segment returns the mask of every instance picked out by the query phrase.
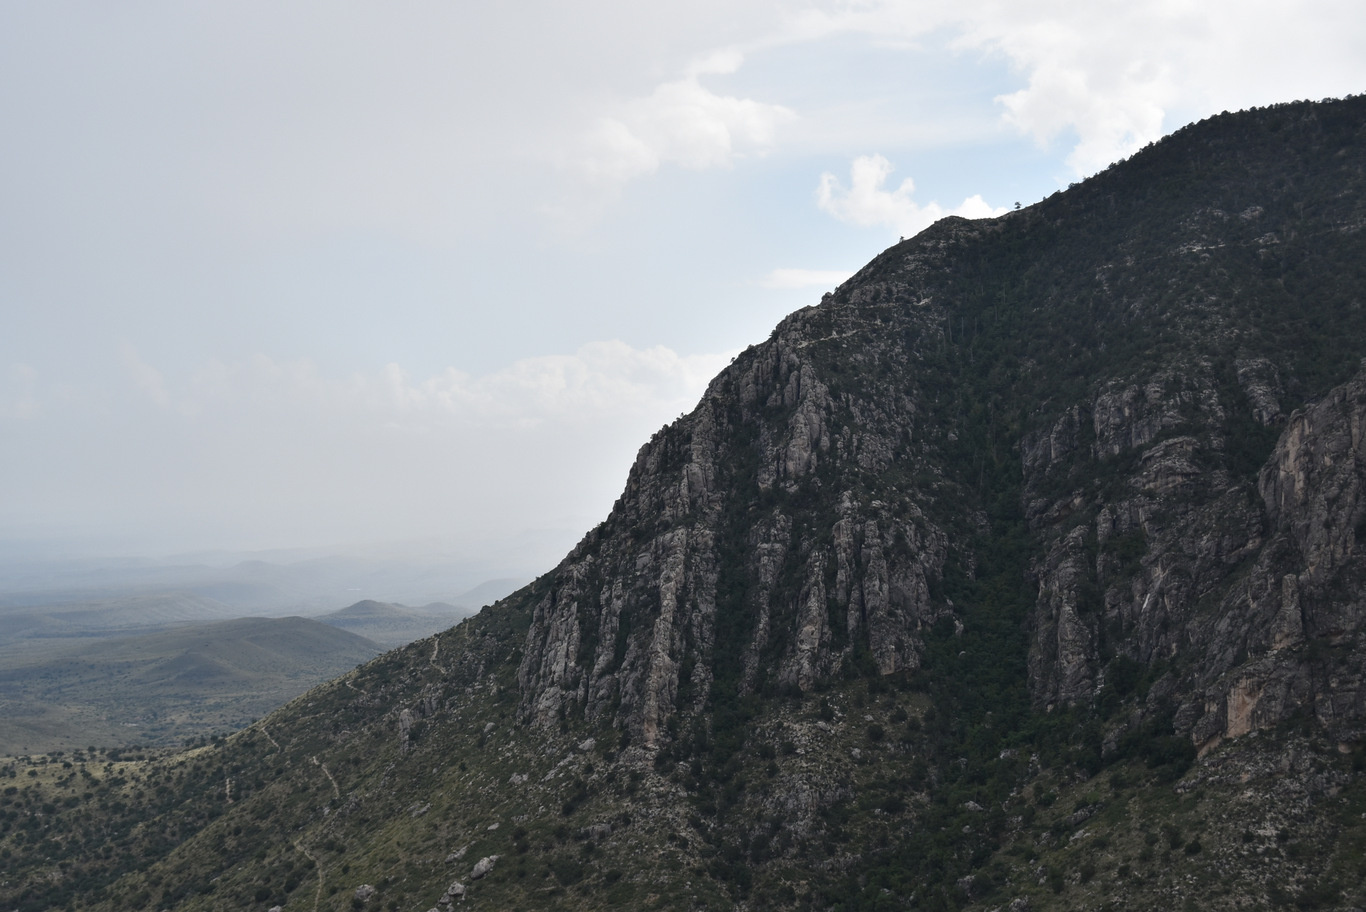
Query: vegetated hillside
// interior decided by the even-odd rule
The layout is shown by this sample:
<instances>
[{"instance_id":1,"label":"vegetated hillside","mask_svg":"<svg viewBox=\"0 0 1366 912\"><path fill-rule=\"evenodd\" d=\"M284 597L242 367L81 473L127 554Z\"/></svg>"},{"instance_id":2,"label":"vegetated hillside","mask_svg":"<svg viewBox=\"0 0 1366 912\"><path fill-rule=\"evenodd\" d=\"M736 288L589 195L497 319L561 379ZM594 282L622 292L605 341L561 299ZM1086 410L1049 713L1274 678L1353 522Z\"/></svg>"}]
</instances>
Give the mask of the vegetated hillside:
<instances>
[{"instance_id":1,"label":"vegetated hillside","mask_svg":"<svg viewBox=\"0 0 1366 912\"><path fill-rule=\"evenodd\" d=\"M171 745L241 728L310 688L375 657L383 649L372 641L313 620L249 618L179 627L149 635L102 638L92 643L64 638L29 640L5 649L0 681L4 696L0 725L0 756L71 749L98 743L108 746Z\"/></svg>"},{"instance_id":2,"label":"vegetated hillside","mask_svg":"<svg viewBox=\"0 0 1366 912\"><path fill-rule=\"evenodd\" d=\"M1072 189L997 220L948 219L883 253L819 305L795 313L715 379L697 408L644 445L613 513L549 574L455 628L383 656L206 751L109 767L97 791L41 759L15 762L3 839L12 873L0 905L35 908L533 909L1347 908L1366 905L1364 561L1355 541L1366 520L1361 439L1366 423L1366 98L1223 115L1185 129ZM87 857L98 825L109 852Z\"/></svg>"}]
</instances>

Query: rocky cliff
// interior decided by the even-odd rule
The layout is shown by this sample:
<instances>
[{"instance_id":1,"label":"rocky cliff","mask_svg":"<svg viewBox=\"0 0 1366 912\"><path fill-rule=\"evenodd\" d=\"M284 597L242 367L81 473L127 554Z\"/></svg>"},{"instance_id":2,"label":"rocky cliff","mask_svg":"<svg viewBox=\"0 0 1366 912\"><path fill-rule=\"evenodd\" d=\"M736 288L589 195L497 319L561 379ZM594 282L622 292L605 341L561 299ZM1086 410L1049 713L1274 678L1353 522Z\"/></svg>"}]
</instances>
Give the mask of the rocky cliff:
<instances>
[{"instance_id":1,"label":"rocky cliff","mask_svg":"<svg viewBox=\"0 0 1366 912\"><path fill-rule=\"evenodd\" d=\"M1202 748L1310 710L1348 741L1360 736L1359 568L1353 558L1358 520L1353 361L1366 353L1362 308L1363 142L1360 99L1329 106L1299 105L1215 120L1183 132L1068 193L991 222L949 219L887 251L818 306L796 313L714 380L696 411L656 435L642 450L613 515L543 582L519 673L524 718L544 727L569 716L607 721L656 748L670 719L705 712L720 682L727 696L815 683L861 661L883 674L920 667L925 631L942 617L971 624L944 584L946 570L970 577L1015 504L1031 549L1018 568L1038 591L1027 611L1030 697L1042 709L1094 700L1116 658L1156 673L1142 713L1174 709L1177 728Z\"/></svg>"}]
</instances>

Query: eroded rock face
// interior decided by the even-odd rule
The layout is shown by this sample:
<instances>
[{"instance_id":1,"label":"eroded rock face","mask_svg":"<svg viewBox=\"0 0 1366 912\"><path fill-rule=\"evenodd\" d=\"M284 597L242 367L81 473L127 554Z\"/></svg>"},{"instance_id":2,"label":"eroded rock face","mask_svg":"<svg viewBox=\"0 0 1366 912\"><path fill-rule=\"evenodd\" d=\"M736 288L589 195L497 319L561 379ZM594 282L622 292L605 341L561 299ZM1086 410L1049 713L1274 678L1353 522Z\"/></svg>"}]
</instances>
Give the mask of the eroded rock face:
<instances>
[{"instance_id":1,"label":"eroded rock face","mask_svg":"<svg viewBox=\"0 0 1366 912\"><path fill-rule=\"evenodd\" d=\"M1027 486L1039 489L1082 456L1100 457L1085 488L1056 499L1037 497L1030 512L1037 529L1054 543L1036 566L1040 597L1032 625L1031 681L1036 701L1045 706L1089 700L1103 686L1107 652L1172 667L1155 699L1173 705L1177 729L1205 749L1309 711L1341 741L1360 738L1366 718L1366 670L1362 639L1366 562L1358 552L1357 537L1366 515L1366 461L1361 454L1366 427L1366 371L1288 419L1260 475L1256 497L1219 465L1225 412L1236 405L1201 387L1198 367L1186 380L1189 407L1183 414L1166 397L1150 394L1164 379L1122 386L1114 383L1094 403L1096 447L1086 455L1076 432L1086 408L1074 407L1024 446ZM1281 413L1272 391L1278 370L1265 359L1237 365L1237 378L1254 421L1274 422ZM1103 457L1124 457L1122 470L1105 477Z\"/></svg>"},{"instance_id":2,"label":"eroded rock face","mask_svg":"<svg viewBox=\"0 0 1366 912\"><path fill-rule=\"evenodd\" d=\"M977 567L988 565L998 592L1033 583L1033 596L1004 595L989 622L1028 631L1028 688L1040 709L1092 701L1124 667L1145 680L1143 716L1163 715L1200 746L1245 734L1306 709L1346 732L1361 715L1354 658L1361 615L1356 539L1361 520L1359 380L1325 392L1348 375L1347 339L1366 337L1353 278L1323 285L1331 304L1297 302L1286 279L1303 259L1324 275L1346 274L1363 256L1364 195L1341 188L1358 180L1360 152L1338 125L1296 152L1331 178L1314 199L1315 242L1296 241L1305 209L1285 182L1262 183L1240 156L1194 199L1158 170L1098 178L1074 199L977 222L949 218L881 255L815 307L797 312L715 378L697 408L643 446L611 516L538 584L519 671L522 719L544 727L582 716L623 729L633 743L656 749L689 714L703 714L716 698L793 686L806 690L841 670L888 674L921 666L929 629L946 616L961 633L977 605L954 605L951 590L985 601ZM994 536L1007 536L1012 566L1002 569ZM1151 192L1130 192L1151 177Z\"/></svg>"},{"instance_id":3,"label":"eroded rock face","mask_svg":"<svg viewBox=\"0 0 1366 912\"><path fill-rule=\"evenodd\" d=\"M918 439L917 353L894 339L878 339L879 311L902 310L890 300L886 306L815 307L789 317L768 342L745 352L714 381L695 411L659 433L642 448L611 517L583 541L551 575L535 607L519 673L525 718L547 726L570 714L609 720L648 748L660 745L675 714L703 712L716 684L741 693L778 686L808 688L859 653L885 673L918 667L924 629L949 608L930 597L947 555L947 535L922 509L923 494L912 487L874 493L869 481L891 471L909 473L924 463L928 445ZM887 361L888 370L875 383L843 382L843 359ZM938 310L913 314L927 345L939 339Z\"/></svg>"},{"instance_id":4,"label":"eroded rock face","mask_svg":"<svg viewBox=\"0 0 1366 912\"><path fill-rule=\"evenodd\" d=\"M800 312L715 380L696 411L658 434L642 450L611 519L587 537L551 576L533 614L520 671L523 716L544 726L572 713L610 721L649 749L666 742L672 716L703 711L719 677L738 693L785 684L807 689L861 652L882 674L918 667L927 627L955 610L950 600L932 595L955 548L970 573L974 557L960 539L980 519L966 515L954 534L938 500L957 483L940 461L955 433L918 390L916 349L879 344L869 327L884 316L866 303ZM1057 409L1053 420L1020 437L1021 499L1036 548L1031 571L1038 593L1030 625L1029 687L1043 708L1095 699L1115 655L1170 670L1150 711L1174 711L1177 728L1205 746L1279 722L1310 704L1323 719L1351 727L1363 717L1358 673L1315 664L1324 647L1351 652L1361 625L1356 581L1366 579L1355 558L1357 529L1366 514L1359 452L1366 421L1364 381L1357 379L1287 419L1280 409L1282 368L1262 357L1223 366L1195 357L1148 373L1097 382L1089 400ZM1239 418L1282 430L1256 494L1228 468L1229 434ZM841 357L882 366L870 376L842 383L822 380ZM899 313L930 343L941 330L933 305ZM913 475L916 483L888 484L886 479Z\"/></svg>"},{"instance_id":5,"label":"eroded rock face","mask_svg":"<svg viewBox=\"0 0 1366 912\"><path fill-rule=\"evenodd\" d=\"M1186 628L1192 608L1224 587L1229 571L1261 543L1261 522L1242 485L1221 466L1228 406L1220 396L1210 363L1195 361L1183 371L1164 370L1150 376L1105 382L1091 402L1068 408L1050 429L1024 441L1026 515L1047 549L1033 567L1040 594L1031 623L1030 679L1035 702L1046 707L1091 699L1102 684L1105 654L1122 653L1146 665L1168 660L1189 644Z\"/></svg>"},{"instance_id":6,"label":"eroded rock face","mask_svg":"<svg viewBox=\"0 0 1366 912\"><path fill-rule=\"evenodd\" d=\"M1366 370L1288 420L1258 485L1270 534L1247 579L1244 592L1234 591L1220 604L1220 619L1201 630L1205 642L1222 645L1242 626L1247 660L1216 676L1208 672L1203 679L1203 706L1192 726L1193 738L1204 747L1290 718L1309 711L1339 741L1358 740L1366 729L1366 558L1356 542L1366 516L1366 461L1361 450L1366 428L1366 374Z\"/></svg>"}]
</instances>

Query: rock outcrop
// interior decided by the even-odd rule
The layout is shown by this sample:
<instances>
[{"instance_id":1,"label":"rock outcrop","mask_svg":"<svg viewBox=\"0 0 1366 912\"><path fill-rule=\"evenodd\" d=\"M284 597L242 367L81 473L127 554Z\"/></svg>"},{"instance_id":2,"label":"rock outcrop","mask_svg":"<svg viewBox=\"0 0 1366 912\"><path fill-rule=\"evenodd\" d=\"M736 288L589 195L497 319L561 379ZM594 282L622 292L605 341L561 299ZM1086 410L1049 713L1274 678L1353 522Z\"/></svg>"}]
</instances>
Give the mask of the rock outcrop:
<instances>
[{"instance_id":1,"label":"rock outcrop","mask_svg":"<svg viewBox=\"0 0 1366 912\"><path fill-rule=\"evenodd\" d=\"M947 220L887 251L816 306L794 314L715 379L695 411L659 432L642 448L612 515L539 584L519 672L522 717L542 727L580 716L624 730L635 743L658 749L682 721L733 695L812 686L845 669L905 672L921 666L927 632L943 617L961 632L988 590L1027 576L1037 592L1018 622L1028 628L1028 675L1033 704L1042 709L1091 702L1104 690L1116 658L1144 669L1147 716L1165 714L1201 747L1281 721L1307 707L1346 731L1361 719L1355 665L1322 658L1354 651L1360 616L1355 545L1361 514L1355 399L1361 380L1341 384L1366 335L1352 288L1324 286L1315 306L1339 314L1341 326L1306 328L1275 264L1295 256L1342 264L1361 257L1362 196L1351 190L1314 198L1317 240L1309 247L1294 234L1304 207L1285 187L1255 189L1259 161L1230 166L1195 199L1164 188L1165 164L1155 155L1089 181L1065 209L1044 204L994 221ZM1337 122L1295 153L1358 187L1360 148L1344 144L1357 127ZM1002 533L1029 541L1014 567L1000 567ZM1158 189L1144 197L1124 190L1146 167ZM977 579L982 562L994 563L994 583ZM1262 264L1254 278L1240 264L1248 255Z\"/></svg>"},{"instance_id":2,"label":"rock outcrop","mask_svg":"<svg viewBox=\"0 0 1366 912\"><path fill-rule=\"evenodd\" d=\"M864 651L884 674L917 667L921 631L946 609L931 602L930 587L942 575L947 535L927 519L913 489L871 496L865 480L895 467L908 472L917 463L915 390L885 387L836 391L820 379L823 361L868 329L865 313L806 310L787 320L770 341L747 351L711 385L696 411L660 432L642 448L611 518L584 540L546 582L535 606L519 677L526 717L547 726L569 713L609 720L654 747L674 713L701 712L718 682L740 693L781 686L807 687ZM905 359L889 345L885 357Z\"/></svg>"}]
</instances>

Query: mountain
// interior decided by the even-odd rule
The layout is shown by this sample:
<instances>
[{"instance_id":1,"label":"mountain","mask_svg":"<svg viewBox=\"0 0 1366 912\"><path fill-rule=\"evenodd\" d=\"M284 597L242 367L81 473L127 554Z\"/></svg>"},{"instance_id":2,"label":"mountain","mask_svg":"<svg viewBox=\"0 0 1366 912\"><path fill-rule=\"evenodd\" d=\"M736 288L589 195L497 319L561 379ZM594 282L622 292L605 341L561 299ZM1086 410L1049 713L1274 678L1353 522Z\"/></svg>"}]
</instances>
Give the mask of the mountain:
<instances>
[{"instance_id":1,"label":"mountain","mask_svg":"<svg viewBox=\"0 0 1366 912\"><path fill-rule=\"evenodd\" d=\"M947 219L885 251L818 305L794 313L715 378L697 407L644 445L610 516L549 573L452 629L384 655L209 748L164 758L20 758L4 805L5 907L376 909L1127 909L1354 908L1366 905L1366 643L1362 643L1366 456L1366 97L1223 114L1176 133L1069 190L995 220Z\"/></svg>"},{"instance_id":2,"label":"mountain","mask_svg":"<svg viewBox=\"0 0 1366 912\"><path fill-rule=\"evenodd\" d=\"M363 600L350 606L316 618L320 622L364 637L387 647L400 646L441 631L471 613L453 605L434 603L417 609L402 605L371 600Z\"/></svg>"},{"instance_id":3,"label":"mountain","mask_svg":"<svg viewBox=\"0 0 1366 912\"><path fill-rule=\"evenodd\" d=\"M504 543L507 557L492 557L497 539L462 549L443 551L420 542L393 545L381 553L353 555L276 552L256 556L232 552L182 555L163 559L95 558L50 556L25 560L6 554L0 542L0 624L27 627L34 618L61 612L64 630L94 631L144 625L144 611L156 621L228 619L246 614L271 616L314 615L369 594L372 598L420 604L446 600L474 610L520 587L530 575L510 579L508 569L529 567L554 534L522 536Z\"/></svg>"},{"instance_id":4,"label":"mountain","mask_svg":"<svg viewBox=\"0 0 1366 912\"><path fill-rule=\"evenodd\" d=\"M352 632L388 647L401 646L443 630L484 606L490 604L520 588L525 582L513 579L493 579L455 597L452 603L436 602L415 608L400 604L367 599L316 618L323 623Z\"/></svg>"},{"instance_id":5,"label":"mountain","mask_svg":"<svg viewBox=\"0 0 1366 912\"><path fill-rule=\"evenodd\" d=\"M5 711L0 716L0 754L65 749L99 743L110 747L135 743L168 745L240 728L314 686L371 659L383 650L376 643L317 621L297 618L248 618L185 626L146 635L102 638L92 642L65 637L24 641L1 652L0 685Z\"/></svg>"}]
</instances>

